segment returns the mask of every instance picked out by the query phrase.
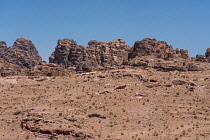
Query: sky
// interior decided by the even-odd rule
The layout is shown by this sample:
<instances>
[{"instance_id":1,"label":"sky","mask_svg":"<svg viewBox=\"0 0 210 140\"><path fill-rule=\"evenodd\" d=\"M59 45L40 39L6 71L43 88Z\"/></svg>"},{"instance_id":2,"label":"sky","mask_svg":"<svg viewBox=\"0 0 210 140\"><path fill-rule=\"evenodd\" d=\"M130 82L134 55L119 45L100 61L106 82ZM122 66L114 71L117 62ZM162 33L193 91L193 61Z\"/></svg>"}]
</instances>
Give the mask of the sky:
<instances>
[{"instance_id":1,"label":"sky","mask_svg":"<svg viewBox=\"0 0 210 140\"><path fill-rule=\"evenodd\" d=\"M86 46L90 40L95 40L103 42L106 42L120 38L124 39L131 48L135 42L147 38L154 38L160 41L165 41L174 48L184 49L188 49L190 56L195 56L198 54L205 54L206 49L210 47L210 0L0 0L0 41L5 41L8 47L12 46L17 38L25 38L31 40L36 47L43 60L48 62L48 58L55 49L58 39L62 39L66 38L73 39L80 45Z\"/></svg>"}]
</instances>

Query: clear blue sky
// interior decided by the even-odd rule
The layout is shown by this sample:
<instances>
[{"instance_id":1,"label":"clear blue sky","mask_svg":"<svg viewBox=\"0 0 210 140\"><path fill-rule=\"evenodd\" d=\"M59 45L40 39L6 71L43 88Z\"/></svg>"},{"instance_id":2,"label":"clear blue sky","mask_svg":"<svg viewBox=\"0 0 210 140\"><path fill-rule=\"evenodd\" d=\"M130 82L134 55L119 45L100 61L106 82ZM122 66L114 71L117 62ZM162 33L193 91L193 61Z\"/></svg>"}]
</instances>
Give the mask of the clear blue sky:
<instances>
[{"instance_id":1,"label":"clear blue sky","mask_svg":"<svg viewBox=\"0 0 210 140\"><path fill-rule=\"evenodd\" d=\"M184 48L188 49L191 56L195 56L197 54L205 54L206 48L210 47L210 0L0 0L0 41L6 41L8 46L12 46L15 40L22 37L31 40L34 44L45 62L54 50L57 44L58 39L68 38L73 39L80 45L87 46L87 43L91 40L95 40L108 42L108 41L120 38L124 39L130 46L133 46L134 42L148 37L167 42L167 43L175 48Z\"/></svg>"}]
</instances>

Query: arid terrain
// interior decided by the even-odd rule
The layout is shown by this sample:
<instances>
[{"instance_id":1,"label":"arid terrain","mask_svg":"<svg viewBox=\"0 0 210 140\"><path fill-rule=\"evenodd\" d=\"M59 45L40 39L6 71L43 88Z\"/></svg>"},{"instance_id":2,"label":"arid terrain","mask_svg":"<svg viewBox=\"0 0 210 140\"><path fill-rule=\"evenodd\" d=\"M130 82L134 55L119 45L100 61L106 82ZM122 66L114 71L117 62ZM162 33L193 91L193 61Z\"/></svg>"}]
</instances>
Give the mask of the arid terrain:
<instances>
[{"instance_id":1,"label":"arid terrain","mask_svg":"<svg viewBox=\"0 0 210 140\"><path fill-rule=\"evenodd\" d=\"M146 38L140 41L136 41L131 48L121 39L113 40L109 42L101 42L94 40L90 41L86 47L77 44L75 40L69 39L58 40L55 50L49 58L49 63L43 62L31 40L20 38L14 42L13 47L8 47L4 41L0 41L0 140L22 140L26 139L35 140L64 140L62 139L83 140L93 139L100 140L208 140L210 139L210 72L210 48L207 48L205 55L199 55L192 57L188 55L188 50L184 49L175 49L170 45L163 41L158 41L155 39Z\"/></svg>"},{"instance_id":2,"label":"arid terrain","mask_svg":"<svg viewBox=\"0 0 210 140\"><path fill-rule=\"evenodd\" d=\"M209 105L210 78L209 71L195 71L181 72L177 71L163 72L152 69L142 69L134 67L127 67L110 70L76 74L70 74L66 76L56 76L52 77L40 76L18 76L4 77L0 78L0 85L1 89L0 96L0 139L4 140L43 139L97 139L101 140L110 139L118 139L127 140L131 139L142 140L192 140L197 139L202 140L206 140L210 139L210 103Z\"/></svg>"}]
</instances>

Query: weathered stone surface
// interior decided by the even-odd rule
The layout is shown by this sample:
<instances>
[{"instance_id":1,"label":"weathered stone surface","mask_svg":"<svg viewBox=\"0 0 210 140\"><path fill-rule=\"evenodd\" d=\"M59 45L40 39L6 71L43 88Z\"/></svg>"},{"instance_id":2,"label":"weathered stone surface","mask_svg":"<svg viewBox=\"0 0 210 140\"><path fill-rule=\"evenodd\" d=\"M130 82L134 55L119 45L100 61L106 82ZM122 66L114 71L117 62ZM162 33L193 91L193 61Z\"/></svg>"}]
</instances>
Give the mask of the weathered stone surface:
<instances>
[{"instance_id":1,"label":"weathered stone surface","mask_svg":"<svg viewBox=\"0 0 210 140\"><path fill-rule=\"evenodd\" d=\"M77 67L77 70L80 71L92 71L92 67L95 66L95 62L91 61L89 56L88 55L86 48L82 46L78 45L77 44L74 40L70 39L64 39L62 40L58 40L58 44L51 56L50 55L49 61L50 63L54 63L59 65L65 68L72 67Z\"/></svg>"},{"instance_id":2,"label":"weathered stone surface","mask_svg":"<svg viewBox=\"0 0 210 140\"><path fill-rule=\"evenodd\" d=\"M24 118L26 119L22 119L20 126L23 129L33 132L33 133L44 134L51 136L55 136L59 135L64 136L68 136L69 139L76 139L80 140L87 139L94 139L95 137L95 133L93 132L88 131L84 130L67 129L63 129L59 128L59 123L56 121L49 121L38 118ZM53 123L53 127L52 125Z\"/></svg>"},{"instance_id":3,"label":"weathered stone surface","mask_svg":"<svg viewBox=\"0 0 210 140\"><path fill-rule=\"evenodd\" d=\"M23 38L18 38L20 39L17 39L12 47L7 48L6 43L2 41L0 43L0 55L1 71L1 75L7 76L10 75L19 75L22 73L27 73L28 69L29 69L37 65L41 61L41 57L39 56L38 52L35 47L31 41Z\"/></svg>"},{"instance_id":4,"label":"weathered stone surface","mask_svg":"<svg viewBox=\"0 0 210 140\"><path fill-rule=\"evenodd\" d=\"M179 62L175 61L170 61L172 62L156 62L154 63L154 67L153 68L157 69L157 70L165 72L170 71L187 71L188 70L186 66L182 66L184 65Z\"/></svg>"},{"instance_id":5,"label":"weathered stone surface","mask_svg":"<svg viewBox=\"0 0 210 140\"><path fill-rule=\"evenodd\" d=\"M138 67L145 68L149 67L149 61L147 59L143 59L139 57L134 57L136 58L131 59L128 64L132 66Z\"/></svg>"},{"instance_id":6,"label":"weathered stone surface","mask_svg":"<svg viewBox=\"0 0 210 140\"><path fill-rule=\"evenodd\" d=\"M155 39L146 38L141 41L136 41L129 54L129 59L132 59L138 56L138 57L152 55L158 58L161 58L167 60L174 57L175 52L176 53L172 47L173 46L169 46L166 42L162 41L158 41Z\"/></svg>"},{"instance_id":7,"label":"weathered stone surface","mask_svg":"<svg viewBox=\"0 0 210 140\"><path fill-rule=\"evenodd\" d=\"M130 48L129 47L125 42L125 41L121 39L115 40L108 42L100 42L93 40L88 43L88 47L79 46L74 40L70 39L65 39L63 40L59 40L57 46L52 54L49 59L49 62L58 64L66 68L69 67L77 67L78 72L79 71L86 71L88 72L98 68L101 66L105 67L108 66L113 66L120 65L125 61L128 59L128 52Z\"/></svg>"},{"instance_id":8,"label":"weathered stone surface","mask_svg":"<svg viewBox=\"0 0 210 140\"><path fill-rule=\"evenodd\" d=\"M203 55L196 55L196 60L195 58L196 61L207 62L209 60Z\"/></svg>"},{"instance_id":9,"label":"weathered stone surface","mask_svg":"<svg viewBox=\"0 0 210 140\"><path fill-rule=\"evenodd\" d=\"M41 60L41 58L38 53L38 52L35 47L31 41L23 38L18 38L20 39L17 39L12 47L9 47L7 52L5 56L5 59L10 63L16 64L27 68L31 68L38 64Z\"/></svg>"},{"instance_id":10,"label":"weathered stone surface","mask_svg":"<svg viewBox=\"0 0 210 140\"><path fill-rule=\"evenodd\" d=\"M76 41L69 39L58 40L55 50L49 58L49 64L41 64L41 58L38 53L35 47L31 41L23 38L17 39L12 47L8 47L4 41L0 41L0 72L2 76L17 75L24 75L28 74L37 75L42 75L53 76L62 75L66 72L78 71L79 72L90 72L96 70L109 70L114 69L121 66L129 66L140 67L144 69L149 68L154 68L158 70L165 71L198 71L203 70L208 67L196 63L199 62L210 62L210 48L207 49L205 55L197 55L196 58L191 58L188 54L188 50L184 49L174 49L164 41L158 41L155 39L146 38L140 41L136 41L133 47L131 48L121 39L113 40L109 42L101 42L94 40L90 41L87 47L77 45Z\"/></svg>"},{"instance_id":11,"label":"weathered stone surface","mask_svg":"<svg viewBox=\"0 0 210 140\"><path fill-rule=\"evenodd\" d=\"M186 49L182 49L180 50L181 58L187 59L188 58L189 58L188 54L188 50Z\"/></svg>"},{"instance_id":12,"label":"weathered stone surface","mask_svg":"<svg viewBox=\"0 0 210 140\"><path fill-rule=\"evenodd\" d=\"M87 48L88 52L95 60L98 65L105 66L113 66L117 65L118 66L122 65L124 61L127 61L128 57L128 52L130 49L128 45L126 44L124 40L120 39L116 40L115 40L108 42L100 42L93 40L88 43L88 47Z\"/></svg>"},{"instance_id":13,"label":"weathered stone surface","mask_svg":"<svg viewBox=\"0 0 210 140\"><path fill-rule=\"evenodd\" d=\"M7 49L7 46L5 42L4 41L0 41L0 49L1 51Z\"/></svg>"},{"instance_id":14,"label":"weathered stone surface","mask_svg":"<svg viewBox=\"0 0 210 140\"><path fill-rule=\"evenodd\" d=\"M82 60L83 54L82 56L84 48L85 47L79 46L77 44L74 40L70 39L64 39L62 40L58 40L57 46L56 46L55 50L50 57L49 60L50 63L55 63L64 66L66 68L73 65L76 65L81 58Z\"/></svg>"},{"instance_id":15,"label":"weathered stone surface","mask_svg":"<svg viewBox=\"0 0 210 140\"><path fill-rule=\"evenodd\" d=\"M209 57L210 55L210 48L207 48L205 55L207 57Z\"/></svg>"},{"instance_id":16,"label":"weathered stone surface","mask_svg":"<svg viewBox=\"0 0 210 140\"><path fill-rule=\"evenodd\" d=\"M206 62L210 63L210 48L207 48L205 55L196 55L196 56L195 60L198 61L202 62Z\"/></svg>"},{"instance_id":17,"label":"weathered stone surface","mask_svg":"<svg viewBox=\"0 0 210 140\"><path fill-rule=\"evenodd\" d=\"M195 65L197 64L190 62L192 63L188 63L187 66L188 71L203 71L204 69L204 68L198 65Z\"/></svg>"},{"instance_id":18,"label":"weathered stone surface","mask_svg":"<svg viewBox=\"0 0 210 140\"><path fill-rule=\"evenodd\" d=\"M57 64L53 63L47 63L43 61L44 62L41 62L33 68L31 69L30 70L30 71L28 75L33 76L60 76L67 75L69 73L73 73L74 71L73 67L72 69L68 68L70 69L65 69Z\"/></svg>"}]
</instances>

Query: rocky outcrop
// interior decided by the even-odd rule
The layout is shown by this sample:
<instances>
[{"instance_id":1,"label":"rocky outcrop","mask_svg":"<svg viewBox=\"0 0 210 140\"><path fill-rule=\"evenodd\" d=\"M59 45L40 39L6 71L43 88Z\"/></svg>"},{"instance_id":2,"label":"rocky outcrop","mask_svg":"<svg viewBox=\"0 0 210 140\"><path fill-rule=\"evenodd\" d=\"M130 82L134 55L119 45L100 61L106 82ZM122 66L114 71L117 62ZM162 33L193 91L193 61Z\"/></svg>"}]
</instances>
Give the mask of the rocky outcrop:
<instances>
[{"instance_id":1,"label":"rocky outcrop","mask_svg":"<svg viewBox=\"0 0 210 140\"><path fill-rule=\"evenodd\" d=\"M180 54L181 56L180 57L185 59L189 58L188 51L187 49L180 49Z\"/></svg>"},{"instance_id":2,"label":"rocky outcrop","mask_svg":"<svg viewBox=\"0 0 210 140\"><path fill-rule=\"evenodd\" d=\"M66 139L79 139L77 140L94 139L95 137L95 133L93 132L88 131L84 130L80 130L65 128L67 129L61 129L59 126L60 122L51 120L46 120L38 118L24 118L26 119L22 119L21 122L20 127L25 130L27 130L31 132L35 133L38 135L45 135L44 139L50 139L54 138L57 139L56 137L60 136L60 139L64 139L64 135Z\"/></svg>"},{"instance_id":3,"label":"rocky outcrop","mask_svg":"<svg viewBox=\"0 0 210 140\"><path fill-rule=\"evenodd\" d=\"M7 45L4 41L0 41L0 62L3 62L4 60L4 56L7 49Z\"/></svg>"},{"instance_id":4,"label":"rocky outcrop","mask_svg":"<svg viewBox=\"0 0 210 140\"><path fill-rule=\"evenodd\" d=\"M210 48L207 48L205 55L205 56L209 58L210 54Z\"/></svg>"},{"instance_id":5,"label":"rocky outcrop","mask_svg":"<svg viewBox=\"0 0 210 140\"><path fill-rule=\"evenodd\" d=\"M35 47L33 43L29 40L22 38L18 38L20 39L17 39L12 47L8 48L5 58L9 63L17 64L17 65L28 68L31 68L38 64L41 60L41 58L38 53L38 52Z\"/></svg>"},{"instance_id":6,"label":"rocky outcrop","mask_svg":"<svg viewBox=\"0 0 210 140\"><path fill-rule=\"evenodd\" d=\"M174 48L163 41L158 41L155 39L146 38L140 41L136 41L133 47L131 48L126 44L124 40L120 39L115 40L108 42L101 42L94 40L90 41L87 47L79 46L73 39L68 39L58 40L58 44L55 50L52 54L49 59L50 63L55 63L65 68L74 67L76 68L76 71L83 71L90 72L94 70L110 68L123 65L127 65L144 68L148 68L149 67L164 71L172 71L176 70L181 71L187 71L188 69L185 63L185 60L190 61L191 57L190 58L188 54L188 50L184 49L178 50L180 49L172 49ZM162 62L156 61L156 59L167 60L166 62ZM191 70L195 70L195 67L193 69L190 64L189 69ZM177 62L176 59L179 59L180 63L174 63L173 61Z\"/></svg>"},{"instance_id":7,"label":"rocky outcrop","mask_svg":"<svg viewBox=\"0 0 210 140\"><path fill-rule=\"evenodd\" d=\"M49 62L51 63L55 63L64 67L65 68L72 67L76 67L77 72L78 71L91 71L102 67L113 66L120 66L125 61L127 61L128 57L129 46L125 43L125 41L121 39L115 40L108 42L100 42L93 40L88 43L88 47L84 47L77 44L74 40L70 39L64 39L62 40L58 40L58 44L51 56L50 55Z\"/></svg>"},{"instance_id":8,"label":"rocky outcrop","mask_svg":"<svg viewBox=\"0 0 210 140\"><path fill-rule=\"evenodd\" d=\"M169 60L169 59L174 57L175 53L176 53L172 47L173 46L169 46L166 42L162 41L158 41L155 39L146 38L141 41L136 41L129 54L129 59L132 59L138 56L138 57L152 55L158 58L163 58L161 59Z\"/></svg>"},{"instance_id":9,"label":"rocky outcrop","mask_svg":"<svg viewBox=\"0 0 210 140\"><path fill-rule=\"evenodd\" d=\"M32 68L41 62L41 58L38 53L38 52L35 47L31 41L23 38L18 38L20 39L17 39L12 47L7 48L7 46L5 42L1 41L0 44L0 55L1 55L0 59L1 65L4 67L1 67L1 75L11 75L15 74L16 75L22 73L26 73L24 72L31 68Z\"/></svg>"},{"instance_id":10,"label":"rocky outcrop","mask_svg":"<svg viewBox=\"0 0 210 140\"><path fill-rule=\"evenodd\" d=\"M122 66L129 66L140 67L144 69L149 68L154 68L161 71L198 71L206 69L209 69L210 66L204 65L200 66L199 62L210 62L210 48L207 49L205 55L197 55L196 58L193 58L188 55L188 50L184 49L175 49L163 41L158 41L155 39L146 38L140 41L136 41L131 49L122 39L113 40L109 42L101 42L94 40L90 41L87 47L82 46L77 44L77 42L71 39L58 40L55 50L49 58L49 64L43 63L35 47L31 41L23 38L17 39L12 47L8 47L4 41L0 41L0 72L2 76L15 75L31 75L52 76L65 75L65 73L74 72L90 72L96 70L106 70L111 69Z\"/></svg>"},{"instance_id":11,"label":"rocky outcrop","mask_svg":"<svg viewBox=\"0 0 210 140\"><path fill-rule=\"evenodd\" d=\"M171 61L167 62L158 62L154 63L154 67L153 68L157 69L157 70L165 72L170 71L184 71L182 72L189 71L202 71L204 70L204 66L203 66L198 63L190 61Z\"/></svg>"},{"instance_id":12,"label":"rocky outcrop","mask_svg":"<svg viewBox=\"0 0 210 140\"><path fill-rule=\"evenodd\" d=\"M63 67L63 68L76 67L77 70L80 71L92 71L94 63L95 62L90 62L90 58L85 47L83 46L77 45L77 44L74 40L70 39L65 39L61 40L58 40L57 46L56 46L55 50L49 58L49 62L57 64Z\"/></svg>"},{"instance_id":13,"label":"rocky outcrop","mask_svg":"<svg viewBox=\"0 0 210 140\"><path fill-rule=\"evenodd\" d=\"M153 57L162 59L167 60L171 60L175 58L175 57L179 57L184 59L188 59L189 58L188 54L188 50L184 49L178 50L180 49L173 49L173 47L172 46L167 44L166 42L162 41L158 41L155 39L146 38L140 41L136 41L134 45L131 49L131 52L129 54L129 60L131 60L137 57L148 56L153 56Z\"/></svg>"},{"instance_id":14,"label":"rocky outcrop","mask_svg":"<svg viewBox=\"0 0 210 140\"><path fill-rule=\"evenodd\" d=\"M108 42L100 42L93 40L88 43L88 48L87 46L88 53L92 56L94 60L92 61L96 61L97 64L103 66L103 67L110 66L119 66L123 64L123 62L128 60L128 53L130 49L128 45L126 44L124 40L120 39L116 40L115 40Z\"/></svg>"},{"instance_id":15,"label":"rocky outcrop","mask_svg":"<svg viewBox=\"0 0 210 140\"><path fill-rule=\"evenodd\" d=\"M74 73L75 71L75 69L65 69L57 64L53 63L47 63L44 61L41 62L37 65L31 69L30 68L30 72L26 75L35 76L61 76L68 75L70 73Z\"/></svg>"},{"instance_id":16,"label":"rocky outcrop","mask_svg":"<svg viewBox=\"0 0 210 140\"><path fill-rule=\"evenodd\" d=\"M204 62L208 62L209 64L210 60L210 48L207 48L205 55L196 55L195 61L196 60L197 61Z\"/></svg>"},{"instance_id":17,"label":"rocky outcrop","mask_svg":"<svg viewBox=\"0 0 210 140\"><path fill-rule=\"evenodd\" d=\"M5 51L7 48L7 46L5 42L4 41L0 41L0 52L3 51Z\"/></svg>"},{"instance_id":18,"label":"rocky outcrop","mask_svg":"<svg viewBox=\"0 0 210 140\"><path fill-rule=\"evenodd\" d=\"M49 60L50 63L55 63L62 66L66 68L69 67L77 66L87 61L87 55L85 47L77 45L77 44L74 40L70 39L65 39L61 40L58 40L58 44L55 49L55 50L50 57Z\"/></svg>"},{"instance_id":19,"label":"rocky outcrop","mask_svg":"<svg viewBox=\"0 0 210 140\"><path fill-rule=\"evenodd\" d=\"M205 57L205 55L196 55L195 61L196 60L197 61L204 62L208 62L208 58Z\"/></svg>"}]
</instances>

